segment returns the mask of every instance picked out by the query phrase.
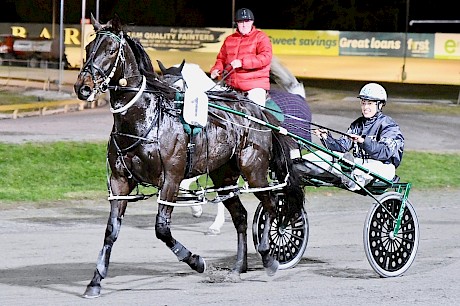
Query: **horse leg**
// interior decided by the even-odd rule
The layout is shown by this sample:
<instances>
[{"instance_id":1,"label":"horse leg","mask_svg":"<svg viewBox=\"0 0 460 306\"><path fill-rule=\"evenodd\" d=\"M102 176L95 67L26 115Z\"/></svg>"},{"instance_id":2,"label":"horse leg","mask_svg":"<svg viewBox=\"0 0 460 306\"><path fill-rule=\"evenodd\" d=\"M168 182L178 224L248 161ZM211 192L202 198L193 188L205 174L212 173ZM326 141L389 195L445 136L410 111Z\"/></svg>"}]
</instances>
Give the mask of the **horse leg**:
<instances>
[{"instance_id":1,"label":"horse leg","mask_svg":"<svg viewBox=\"0 0 460 306\"><path fill-rule=\"evenodd\" d=\"M276 200L273 196L271 192L258 192L254 195L263 203L266 213L264 228L257 250L262 258L263 265L266 271L267 275L272 276L277 272L279 266L279 262L270 254L269 235L271 224L275 216Z\"/></svg>"},{"instance_id":2,"label":"horse leg","mask_svg":"<svg viewBox=\"0 0 460 306\"><path fill-rule=\"evenodd\" d=\"M247 211L242 204L239 197L234 197L223 201L225 206L228 210L230 214L235 228L237 232L237 254L236 261L232 269L233 272L238 273L243 273L247 272Z\"/></svg>"},{"instance_id":3,"label":"horse leg","mask_svg":"<svg viewBox=\"0 0 460 306\"><path fill-rule=\"evenodd\" d=\"M232 269L233 272L238 273L242 273L247 272L247 212L240 200L239 197L237 196L224 200L223 203L231 215L232 220L237 233L237 256L236 261ZM236 167L231 164L226 164L215 171L210 173L210 176L215 186L215 187L232 186L236 186L239 176L239 172L235 171ZM226 195L230 193L230 191L223 191L218 194L221 195Z\"/></svg>"},{"instance_id":4,"label":"horse leg","mask_svg":"<svg viewBox=\"0 0 460 306\"><path fill-rule=\"evenodd\" d=\"M225 210L224 212L225 207L221 201L217 205L217 214L216 214L214 222L209 226L207 233L209 235L216 235L220 234L220 230L223 225L225 221Z\"/></svg>"},{"instance_id":5,"label":"horse leg","mask_svg":"<svg viewBox=\"0 0 460 306\"><path fill-rule=\"evenodd\" d=\"M185 179L180 183L180 187L184 189L190 189L190 185L198 180L199 177L194 177L192 178ZM197 218L201 217L203 211L201 205L194 205L192 206L191 207L192 215Z\"/></svg>"},{"instance_id":6,"label":"horse leg","mask_svg":"<svg viewBox=\"0 0 460 306\"><path fill-rule=\"evenodd\" d=\"M192 253L184 246L178 241L174 239L171 233L170 229L171 215L173 210L173 206L159 204L158 213L156 217L155 232L157 238L164 242L167 246L177 256L178 260L186 263L194 270L202 274L206 269L206 264L203 258L198 255Z\"/></svg>"},{"instance_id":7,"label":"horse leg","mask_svg":"<svg viewBox=\"0 0 460 306\"><path fill-rule=\"evenodd\" d=\"M269 276L273 276L278 269L279 263L270 253L269 236L271 225L276 215L276 207L277 201L276 196L270 191L259 191L253 193L261 202L266 212L266 217L263 232L257 250L261 256L264 268ZM247 180L248 185L252 188L263 188L269 186L267 175L269 158L260 151L248 150L243 152L240 163L241 163L242 174Z\"/></svg>"},{"instance_id":8,"label":"horse leg","mask_svg":"<svg viewBox=\"0 0 460 306\"><path fill-rule=\"evenodd\" d=\"M100 296L101 282L107 275L112 247L118 236L125 211L128 201L110 200L111 209L106 228L103 248L100 252L98 258L95 273L90 283L89 283L83 296L86 298L94 298Z\"/></svg>"}]
</instances>

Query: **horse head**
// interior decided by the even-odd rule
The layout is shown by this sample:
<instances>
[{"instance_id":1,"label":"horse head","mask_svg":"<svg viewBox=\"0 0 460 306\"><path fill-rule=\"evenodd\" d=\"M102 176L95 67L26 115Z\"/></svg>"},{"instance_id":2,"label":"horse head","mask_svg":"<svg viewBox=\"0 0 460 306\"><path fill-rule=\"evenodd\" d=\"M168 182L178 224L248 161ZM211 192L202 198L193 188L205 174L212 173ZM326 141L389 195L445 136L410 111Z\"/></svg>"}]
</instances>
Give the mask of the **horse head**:
<instances>
[{"instance_id":1,"label":"horse head","mask_svg":"<svg viewBox=\"0 0 460 306\"><path fill-rule=\"evenodd\" d=\"M186 63L184 59L181 64L166 68L161 61L157 60L163 78L165 82L172 86L173 86L182 91L184 91L188 88L194 88L194 89L202 92L206 92L211 90L216 91L222 91L226 90L225 88L216 83L210 78L207 75L200 67L199 65L192 63Z\"/></svg>"},{"instance_id":2,"label":"horse head","mask_svg":"<svg viewBox=\"0 0 460 306\"><path fill-rule=\"evenodd\" d=\"M106 92L109 86L120 86L122 87L141 83L142 79L138 71L138 66L135 55L129 46L130 42L130 38L124 33L121 21L116 14L115 17L104 25L91 16L92 24L95 32L93 40L85 47L86 51L86 61L79 74L76 82L74 85L74 89L79 99L91 101L97 94Z\"/></svg>"},{"instance_id":3,"label":"horse head","mask_svg":"<svg viewBox=\"0 0 460 306\"><path fill-rule=\"evenodd\" d=\"M298 95L305 99L306 97L305 89L303 83L299 82L295 76L283 65L277 57L273 56L272 58L270 72L270 78L274 80L277 85L278 85L289 93Z\"/></svg>"},{"instance_id":4,"label":"horse head","mask_svg":"<svg viewBox=\"0 0 460 306\"><path fill-rule=\"evenodd\" d=\"M175 88L179 90L184 91L186 87L186 83L182 74L182 71L184 67L185 63L185 58L180 65L170 66L172 67L166 68L164 65L160 60L157 60L162 76L162 78L166 83Z\"/></svg>"}]
</instances>

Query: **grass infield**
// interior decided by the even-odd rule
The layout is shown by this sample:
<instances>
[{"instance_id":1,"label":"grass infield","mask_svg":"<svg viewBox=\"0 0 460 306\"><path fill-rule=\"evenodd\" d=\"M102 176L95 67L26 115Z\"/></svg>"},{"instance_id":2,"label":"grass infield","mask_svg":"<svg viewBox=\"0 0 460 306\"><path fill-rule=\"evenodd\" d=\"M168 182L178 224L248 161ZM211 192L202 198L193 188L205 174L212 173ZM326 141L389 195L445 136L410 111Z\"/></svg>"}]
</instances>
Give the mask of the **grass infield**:
<instances>
[{"instance_id":1,"label":"grass infield","mask_svg":"<svg viewBox=\"0 0 460 306\"><path fill-rule=\"evenodd\" d=\"M55 142L55 143L0 144L0 202L45 202L78 199L101 199L107 197L106 143ZM460 153L434 153L410 151L406 151L401 166L396 170L402 181L412 183L413 189L460 188L460 172L455 170L460 162ZM312 188L308 188L309 192L316 191ZM152 193L151 190L144 193ZM322 187L317 189L326 189Z\"/></svg>"}]
</instances>

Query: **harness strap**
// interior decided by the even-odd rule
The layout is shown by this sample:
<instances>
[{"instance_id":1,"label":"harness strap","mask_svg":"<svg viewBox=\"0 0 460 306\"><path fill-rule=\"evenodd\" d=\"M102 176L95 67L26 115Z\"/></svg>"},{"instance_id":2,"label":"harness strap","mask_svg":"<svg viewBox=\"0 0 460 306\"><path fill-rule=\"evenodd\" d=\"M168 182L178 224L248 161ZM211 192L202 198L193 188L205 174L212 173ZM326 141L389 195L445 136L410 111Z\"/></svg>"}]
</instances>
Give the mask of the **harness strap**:
<instances>
[{"instance_id":1,"label":"harness strap","mask_svg":"<svg viewBox=\"0 0 460 306\"><path fill-rule=\"evenodd\" d=\"M216 119L216 118L220 119L217 115L211 112L208 114L213 117L209 117L209 121L213 124L221 128L226 130L227 129L226 125L221 122L221 121Z\"/></svg>"},{"instance_id":2,"label":"harness strap","mask_svg":"<svg viewBox=\"0 0 460 306\"><path fill-rule=\"evenodd\" d=\"M146 78L143 74L142 79L142 84L139 90L131 101L126 104L122 107L117 109L115 109L111 107L110 110L113 113L120 113L125 111L131 107L140 97L143 93L145 89L146 85Z\"/></svg>"},{"instance_id":3,"label":"harness strap","mask_svg":"<svg viewBox=\"0 0 460 306\"><path fill-rule=\"evenodd\" d=\"M188 176L191 172L193 164L193 155L195 151L194 135L193 130L193 125L192 127L192 132L190 135L190 140L187 146L187 158L186 172L185 174L187 178Z\"/></svg>"}]
</instances>

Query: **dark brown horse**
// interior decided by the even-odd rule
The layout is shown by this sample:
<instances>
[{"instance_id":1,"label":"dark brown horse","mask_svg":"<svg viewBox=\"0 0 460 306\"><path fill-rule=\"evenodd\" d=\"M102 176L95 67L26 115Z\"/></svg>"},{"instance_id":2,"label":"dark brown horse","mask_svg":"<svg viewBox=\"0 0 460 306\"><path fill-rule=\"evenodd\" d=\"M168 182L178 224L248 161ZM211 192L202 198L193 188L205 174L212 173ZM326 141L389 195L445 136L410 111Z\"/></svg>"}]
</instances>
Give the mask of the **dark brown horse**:
<instances>
[{"instance_id":1,"label":"dark brown horse","mask_svg":"<svg viewBox=\"0 0 460 306\"><path fill-rule=\"evenodd\" d=\"M231 187L218 193L225 198L224 204L230 213L237 232L237 256L232 271L238 274L247 271L247 212L237 195L237 180L242 175L258 199L262 202L267 213L266 230L258 247L264 267L270 276L277 272L278 262L269 253L268 231L276 212L277 195L270 190L267 175L270 168L281 181L286 181L286 192L290 198L289 203L293 211L299 211L303 204L304 194L289 157L288 139L263 124L221 109L210 108L208 123L193 137L185 131L182 119L176 101L177 91L159 79L148 56L140 43L132 39L124 32L120 19L116 16L104 26L92 18L96 38L86 47L86 62L79 75L74 87L79 99L86 100L98 92L110 91L110 104L114 122L108 145L107 156L110 173L108 185L111 208L102 249L99 254L94 275L85 292L84 297L96 297L100 295L102 278L106 278L113 244L117 239L131 193L137 185L156 186L159 190L155 231L157 238L164 242L178 258L200 273L205 272L206 264L202 257L189 251L186 247L174 238L170 230L173 209L177 199L180 181L185 178L208 173L216 188ZM213 103L273 124L278 124L275 118L254 105L228 96L213 95ZM236 196L228 196L233 190ZM190 151L190 143L194 149Z\"/></svg>"}]
</instances>

